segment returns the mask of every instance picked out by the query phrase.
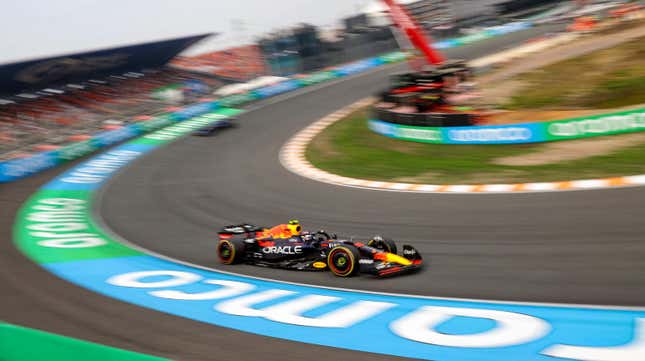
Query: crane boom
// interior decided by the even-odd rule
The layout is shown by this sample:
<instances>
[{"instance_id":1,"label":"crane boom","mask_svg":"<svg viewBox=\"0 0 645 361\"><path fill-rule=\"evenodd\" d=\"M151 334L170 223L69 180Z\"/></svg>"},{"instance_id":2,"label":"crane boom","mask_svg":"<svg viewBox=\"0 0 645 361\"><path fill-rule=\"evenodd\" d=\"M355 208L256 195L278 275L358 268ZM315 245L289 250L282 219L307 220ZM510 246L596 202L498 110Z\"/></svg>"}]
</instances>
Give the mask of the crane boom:
<instances>
[{"instance_id":1,"label":"crane boom","mask_svg":"<svg viewBox=\"0 0 645 361\"><path fill-rule=\"evenodd\" d=\"M423 53L429 65L437 66L443 64L445 60L443 56L431 46L431 43L428 37L423 30L409 14L405 8L394 0L383 0L389 10L388 12L397 28L399 28L401 32L405 34L410 41L412 45Z\"/></svg>"}]
</instances>

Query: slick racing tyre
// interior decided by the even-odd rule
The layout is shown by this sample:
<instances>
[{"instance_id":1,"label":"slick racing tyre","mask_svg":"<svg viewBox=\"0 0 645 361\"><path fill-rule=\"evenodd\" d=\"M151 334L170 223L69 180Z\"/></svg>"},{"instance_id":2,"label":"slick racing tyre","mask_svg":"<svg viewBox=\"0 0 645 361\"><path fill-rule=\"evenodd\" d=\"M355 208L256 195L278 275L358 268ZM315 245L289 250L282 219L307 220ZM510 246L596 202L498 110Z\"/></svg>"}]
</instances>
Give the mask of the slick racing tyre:
<instances>
[{"instance_id":1,"label":"slick racing tyre","mask_svg":"<svg viewBox=\"0 0 645 361\"><path fill-rule=\"evenodd\" d=\"M367 246L382 250L390 253L397 254L397 247L394 241L387 239L384 238L379 240L375 239L370 239L372 240L368 241Z\"/></svg>"},{"instance_id":2,"label":"slick racing tyre","mask_svg":"<svg viewBox=\"0 0 645 361\"><path fill-rule=\"evenodd\" d=\"M327 263L330 270L334 275L341 277L349 277L358 273L359 269L359 264L360 254L357 248L351 245L340 245L331 249L327 257Z\"/></svg>"},{"instance_id":3,"label":"slick racing tyre","mask_svg":"<svg viewBox=\"0 0 645 361\"><path fill-rule=\"evenodd\" d=\"M217 249L218 256L222 264L235 264L240 262L244 260L245 256L245 244L243 240L237 239L223 239L219 241Z\"/></svg>"}]
</instances>

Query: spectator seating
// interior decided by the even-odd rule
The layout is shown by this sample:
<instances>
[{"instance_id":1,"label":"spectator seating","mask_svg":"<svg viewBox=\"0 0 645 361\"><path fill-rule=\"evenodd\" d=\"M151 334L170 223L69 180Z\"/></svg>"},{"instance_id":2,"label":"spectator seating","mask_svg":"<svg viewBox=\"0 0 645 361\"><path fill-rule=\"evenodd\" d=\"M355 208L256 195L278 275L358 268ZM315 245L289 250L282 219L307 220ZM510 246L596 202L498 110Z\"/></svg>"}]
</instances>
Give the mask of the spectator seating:
<instances>
[{"instance_id":1,"label":"spectator seating","mask_svg":"<svg viewBox=\"0 0 645 361\"><path fill-rule=\"evenodd\" d=\"M205 94L209 94L224 83L210 76L167 67L159 70L113 76L99 80L91 80L78 84L71 84L41 90L33 93L19 94L7 99L0 99L0 160L6 160L58 146L87 137L91 134L134 121L144 121L149 118L135 117L157 114L170 105L180 105L195 101ZM169 103L162 98L152 96L155 89L171 86L185 93L178 103ZM202 92L191 92L191 85L196 83L203 87Z\"/></svg>"},{"instance_id":2,"label":"spectator seating","mask_svg":"<svg viewBox=\"0 0 645 361\"><path fill-rule=\"evenodd\" d=\"M177 68L197 72L215 75L224 79L236 81L246 81L261 75L266 75L267 71L260 51L258 45L247 45L190 57L177 57L171 61L170 65Z\"/></svg>"}]
</instances>

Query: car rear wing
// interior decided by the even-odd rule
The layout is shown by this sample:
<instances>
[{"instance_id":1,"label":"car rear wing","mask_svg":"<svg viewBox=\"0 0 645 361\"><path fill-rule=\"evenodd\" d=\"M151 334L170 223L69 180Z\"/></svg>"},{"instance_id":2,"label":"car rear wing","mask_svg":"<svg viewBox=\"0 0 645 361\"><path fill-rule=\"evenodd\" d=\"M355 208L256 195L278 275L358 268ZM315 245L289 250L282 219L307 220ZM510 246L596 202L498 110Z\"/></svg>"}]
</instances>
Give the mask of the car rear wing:
<instances>
[{"instance_id":1,"label":"car rear wing","mask_svg":"<svg viewBox=\"0 0 645 361\"><path fill-rule=\"evenodd\" d=\"M220 228L222 229L218 232L220 239L227 239L232 237L236 235L244 235L247 237L255 237L256 232L260 231L263 229L255 225L249 224L240 224L238 225L230 225Z\"/></svg>"}]
</instances>

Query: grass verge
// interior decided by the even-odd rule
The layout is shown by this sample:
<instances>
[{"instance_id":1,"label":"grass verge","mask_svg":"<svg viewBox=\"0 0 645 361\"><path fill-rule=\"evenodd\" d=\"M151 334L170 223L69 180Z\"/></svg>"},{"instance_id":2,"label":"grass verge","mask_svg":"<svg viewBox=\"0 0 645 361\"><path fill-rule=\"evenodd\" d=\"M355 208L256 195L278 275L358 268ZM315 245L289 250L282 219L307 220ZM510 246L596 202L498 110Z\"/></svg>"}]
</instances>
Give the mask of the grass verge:
<instances>
[{"instance_id":1,"label":"grass verge","mask_svg":"<svg viewBox=\"0 0 645 361\"><path fill-rule=\"evenodd\" d=\"M409 142L388 138L374 133L367 128L367 110L363 109L355 112L326 129L311 142L306 152L306 157L314 166L335 174L362 179L417 183L446 184L517 183L524 182L599 178L635 174L645 174L645 142L616 150L602 155L588 157L572 161L560 162L531 166L511 166L495 164L495 160L504 157L543 152L555 143L504 145L439 145ZM594 142L593 138L583 142Z\"/></svg>"},{"instance_id":2,"label":"grass verge","mask_svg":"<svg viewBox=\"0 0 645 361\"><path fill-rule=\"evenodd\" d=\"M614 47L594 52L587 55L563 61L520 75L515 78L526 85L521 89L502 106L508 109L578 108L599 109L613 108L645 103L645 36Z\"/></svg>"}]
</instances>

